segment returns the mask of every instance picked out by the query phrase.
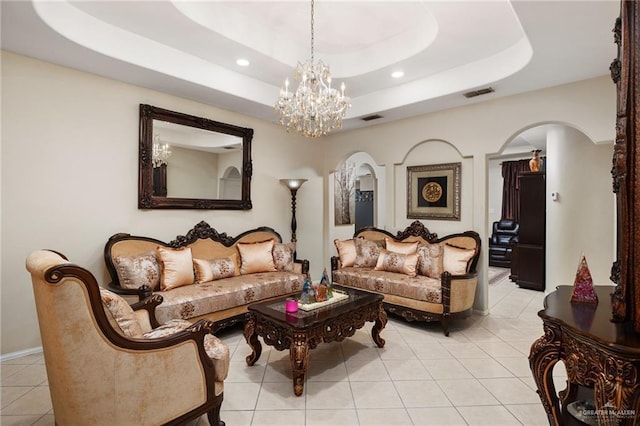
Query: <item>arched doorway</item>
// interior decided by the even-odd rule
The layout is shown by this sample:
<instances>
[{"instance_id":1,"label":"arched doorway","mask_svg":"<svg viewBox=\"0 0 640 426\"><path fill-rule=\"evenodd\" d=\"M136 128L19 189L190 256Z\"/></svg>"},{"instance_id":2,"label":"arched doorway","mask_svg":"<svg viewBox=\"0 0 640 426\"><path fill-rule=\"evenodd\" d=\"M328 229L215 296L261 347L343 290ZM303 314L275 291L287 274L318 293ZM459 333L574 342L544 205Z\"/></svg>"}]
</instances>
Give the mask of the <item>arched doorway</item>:
<instances>
[{"instance_id":1,"label":"arched doorway","mask_svg":"<svg viewBox=\"0 0 640 426\"><path fill-rule=\"evenodd\" d=\"M376 226L375 215L375 195L377 183L374 172L369 164L363 164L356 170L355 216L355 230L370 226Z\"/></svg>"},{"instance_id":2,"label":"arched doorway","mask_svg":"<svg viewBox=\"0 0 640 426\"><path fill-rule=\"evenodd\" d=\"M357 184L361 190L372 191L365 196L372 199L372 206L373 226L385 228L385 208L386 204L385 193L385 167L378 164L372 156L364 152L356 152L348 155L336 165L334 171L330 172L328 178L328 187L329 237L329 251L335 250L333 243L334 239L351 239L358 225L365 222L358 221L356 225L355 214L355 192ZM348 223L343 223L345 215L341 215L339 203L347 200L347 194L337 194L341 189L350 187L339 182L341 170L344 166L353 171L353 220Z\"/></svg>"},{"instance_id":3,"label":"arched doorway","mask_svg":"<svg viewBox=\"0 0 640 426\"><path fill-rule=\"evenodd\" d=\"M614 201L609 173L613 149L612 143L596 144L584 133L570 124L560 123L540 123L521 130L506 142L499 154L488 157L487 226L491 235L492 223L501 219L502 187L502 163L506 161L529 160L532 150L539 149L546 159L544 198L545 243L544 272L546 287L541 290L551 289L558 285L572 285L577 265L582 252L586 254L594 281L604 284L609 282L610 267L614 256L614 234L613 229L615 217ZM499 300L491 294L495 289L491 271L489 275L490 306Z\"/></svg>"}]
</instances>

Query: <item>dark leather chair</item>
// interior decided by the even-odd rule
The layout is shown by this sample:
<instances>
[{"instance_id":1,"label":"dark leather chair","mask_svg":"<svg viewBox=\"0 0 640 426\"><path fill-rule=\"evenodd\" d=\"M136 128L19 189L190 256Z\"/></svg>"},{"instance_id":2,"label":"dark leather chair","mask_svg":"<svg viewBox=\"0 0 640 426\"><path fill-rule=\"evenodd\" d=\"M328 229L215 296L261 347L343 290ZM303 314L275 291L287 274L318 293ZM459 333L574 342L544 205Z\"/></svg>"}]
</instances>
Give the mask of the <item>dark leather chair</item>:
<instances>
[{"instance_id":1,"label":"dark leather chair","mask_svg":"<svg viewBox=\"0 0 640 426\"><path fill-rule=\"evenodd\" d=\"M511 267L512 254L512 243L518 243L518 238L519 224L511 219L501 219L502 220L493 223L493 231L489 241L489 266L509 268Z\"/></svg>"}]
</instances>

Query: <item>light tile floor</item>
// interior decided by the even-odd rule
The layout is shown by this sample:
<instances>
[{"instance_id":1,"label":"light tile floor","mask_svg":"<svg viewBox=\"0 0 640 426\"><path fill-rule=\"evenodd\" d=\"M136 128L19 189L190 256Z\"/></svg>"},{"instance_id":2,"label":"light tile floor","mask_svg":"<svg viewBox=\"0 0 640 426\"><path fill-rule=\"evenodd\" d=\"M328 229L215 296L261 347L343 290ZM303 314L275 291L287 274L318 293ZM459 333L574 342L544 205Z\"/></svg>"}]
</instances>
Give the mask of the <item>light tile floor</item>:
<instances>
[{"instance_id":1,"label":"light tile floor","mask_svg":"<svg viewBox=\"0 0 640 426\"><path fill-rule=\"evenodd\" d=\"M505 279L489 287L491 314L452 322L451 337L443 337L439 324L409 323L391 316L382 336L386 341L385 348L377 349L370 336L370 323L345 342L324 344L311 351L310 365L304 392L301 397L294 397L290 375L288 353L276 351L265 345L260 360L252 368L246 365L245 358L250 352L238 327L219 334L230 348L232 354L230 372L225 384L225 396L221 416L228 426L257 425L313 426L318 425L439 425L548 425L528 365L528 353L532 342L542 335L541 322L536 313L542 308L544 293L521 289ZM6 361L0 365L1 381L1 425L54 425L54 420L43 357L39 354ZM557 389L564 388L565 371L556 371ZM205 426L209 423L203 416L189 426Z\"/></svg>"}]
</instances>

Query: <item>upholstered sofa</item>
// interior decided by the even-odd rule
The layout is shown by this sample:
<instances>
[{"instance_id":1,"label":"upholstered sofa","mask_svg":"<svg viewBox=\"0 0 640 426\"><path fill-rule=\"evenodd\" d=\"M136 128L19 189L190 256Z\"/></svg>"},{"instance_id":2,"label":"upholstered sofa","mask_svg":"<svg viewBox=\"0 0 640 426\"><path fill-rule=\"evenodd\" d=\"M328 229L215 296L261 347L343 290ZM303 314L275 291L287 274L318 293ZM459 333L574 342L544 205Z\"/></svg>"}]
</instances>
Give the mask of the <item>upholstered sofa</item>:
<instances>
[{"instance_id":1,"label":"upholstered sofa","mask_svg":"<svg viewBox=\"0 0 640 426\"><path fill-rule=\"evenodd\" d=\"M358 230L350 240L334 240L339 256L333 256L331 262L333 282L363 290L382 293L384 297L383 306L388 312L399 315L410 321L440 321L445 335L449 336L449 319L455 317L464 317L471 314L477 283L477 264L481 247L479 235L472 230L439 238L436 233L431 233L421 222L416 221L404 230L394 235L387 231L371 227Z\"/></svg>"},{"instance_id":2,"label":"upholstered sofa","mask_svg":"<svg viewBox=\"0 0 640 426\"><path fill-rule=\"evenodd\" d=\"M502 219L493 223L492 228L492 234L489 239L489 266L510 268L512 260L512 245L518 242L519 224L511 219Z\"/></svg>"},{"instance_id":3,"label":"upholstered sofa","mask_svg":"<svg viewBox=\"0 0 640 426\"><path fill-rule=\"evenodd\" d=\"M160 324L177 318L193 322L205 318L215 322L216 330L244 320L250 303L295 293L300 291L309 268L308 261L295 259L295 245L291 243L284 244L279 234L271 228L261 227L244 232L235 237L220 233L204 221L199 223L184 236L179 236L169 244L153 238L120 233L109 238L104 250L105 263L111 278L108 288L115 293L122 295L137 295L141 300L155 293L161 294L164 302L156 308L156 315Z\"/></svg>"}]
</instances>

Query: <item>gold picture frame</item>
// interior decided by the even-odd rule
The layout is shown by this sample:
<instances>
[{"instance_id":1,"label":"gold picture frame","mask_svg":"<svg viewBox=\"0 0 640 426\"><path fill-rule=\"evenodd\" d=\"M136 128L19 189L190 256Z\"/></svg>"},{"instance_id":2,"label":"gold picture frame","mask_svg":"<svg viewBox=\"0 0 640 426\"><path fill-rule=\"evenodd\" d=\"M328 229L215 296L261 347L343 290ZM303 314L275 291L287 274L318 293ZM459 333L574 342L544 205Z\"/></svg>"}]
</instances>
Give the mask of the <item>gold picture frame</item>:
<instances>
[{"instance_id":1,"label":"gold picture frame","mask_svg":"<svg viewBox=\"0 0 640 426\"><path fill-rule=\"evenodd\" d=\"M460 187L461 163L450 163L407 167L407 218L420 219L455 220L460 220L460 199L461 191Z\"/></svg>"}]
</instances>

